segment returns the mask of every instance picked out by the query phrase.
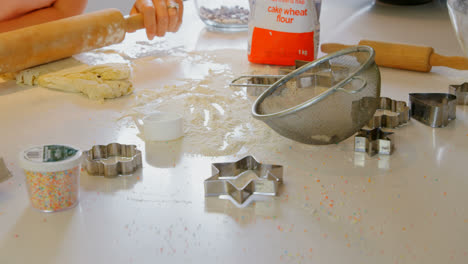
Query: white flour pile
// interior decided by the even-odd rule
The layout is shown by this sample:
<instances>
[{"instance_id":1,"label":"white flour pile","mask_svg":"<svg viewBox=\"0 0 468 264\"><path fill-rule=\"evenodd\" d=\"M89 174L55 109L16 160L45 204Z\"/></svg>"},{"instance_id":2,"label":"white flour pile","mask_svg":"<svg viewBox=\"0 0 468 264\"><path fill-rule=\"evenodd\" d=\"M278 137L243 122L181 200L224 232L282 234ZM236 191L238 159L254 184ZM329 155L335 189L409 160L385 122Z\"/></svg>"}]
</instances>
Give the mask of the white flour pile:
<instances>
[{"instance_id":1,"label":"white flour pile","mask_svg":"<svg viewBox=\"0 0 468 264\"><path fill-rule=\"evenodd\" d=\"M176 111L184 116L185 135L183 141L183 151L187 153L200 154L210 156L220 156L250 153L254 153L256 148L274 148L282 143L291 144L291 141L280 136L262 122L254 119L251 115L251 106L254 99L247 96L245 87L230 87L229 83L236 77L228 65L218 61L216 54L208 52L201 53L189 53L178 58L183 62L188 62L194 66L205 64L213 65L208 75L199 79L184 79L176 80L182 84L174 85L162 85L153 89L140 90L135 92L135 103L131 110L122 117L131 117L135 120L141 119L146 115L158 111ZM244 51L238 51L244 56Z\"/></svg>"}]
</instances>

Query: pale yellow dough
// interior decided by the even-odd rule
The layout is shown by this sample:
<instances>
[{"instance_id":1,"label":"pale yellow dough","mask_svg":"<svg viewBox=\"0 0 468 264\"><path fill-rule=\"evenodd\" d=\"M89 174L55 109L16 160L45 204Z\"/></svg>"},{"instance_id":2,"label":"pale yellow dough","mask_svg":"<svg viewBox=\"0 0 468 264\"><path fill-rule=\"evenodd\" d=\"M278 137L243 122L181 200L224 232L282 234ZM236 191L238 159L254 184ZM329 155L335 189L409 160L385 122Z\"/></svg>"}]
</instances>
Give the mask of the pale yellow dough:
<instances>
[{"instance_id":1,"label":"pale yellow dough","mask_svg":"<svg viewBox=\"0 0 468 264\"><path fill-rule=\"evenodd\" d=\"M82 64L72 58L36 67L22 71L16 77L17 83L31 85L38 85L47 88L55 89L70 92L80 92L92 99L99 100L119 97L130 94L133 90L133 86L130 80L131 76L131 68L126 64L120 64L116 63L91 66Z\"/></svg>"},{"instance_id":2,"label":"pale yellow dough","mask_svg":"<svg viewBox=\"0 0 468 264\"><path fill-rule=\"evenodd\" d=\"M66 69L78 66L83 64L77 60L70 58L60 60L30 68L24 70L19 72L16 76L16 82L19 84L31 85L32 86L38 84L38 78L45 74L56 72L60 70Z\"/></svg>"}]
</instances>

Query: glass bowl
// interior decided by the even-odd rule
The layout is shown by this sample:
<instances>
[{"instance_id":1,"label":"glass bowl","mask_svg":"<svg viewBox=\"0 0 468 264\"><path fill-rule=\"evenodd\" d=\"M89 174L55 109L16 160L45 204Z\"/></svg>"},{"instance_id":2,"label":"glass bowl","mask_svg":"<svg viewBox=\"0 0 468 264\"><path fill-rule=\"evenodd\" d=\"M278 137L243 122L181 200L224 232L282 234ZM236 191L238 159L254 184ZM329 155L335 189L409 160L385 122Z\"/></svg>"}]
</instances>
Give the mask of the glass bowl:
<instances>
[{"instance_id":1,"label":"glass bowl","mask_svg":"<svg viewBox=\"0 0 468 264\"><path fill-rule=\"evenodd\" d=\"M463 51L466 56L468 56L468 1L464 0L447 0L447 5L450 17L456 36Z\"/></svg>"},{"instance_id":2,"label":"glass bowl","mask_svg":"<svg viewBox=\"0 0 468 264\"><path fill-rule=\"evenodd\" d=\"M250 10L248 0L195 0L194 2L198 14L201 19L210 29L218 31L246 31L248 28L248 21Z\"/></svg>"}]
</instances>

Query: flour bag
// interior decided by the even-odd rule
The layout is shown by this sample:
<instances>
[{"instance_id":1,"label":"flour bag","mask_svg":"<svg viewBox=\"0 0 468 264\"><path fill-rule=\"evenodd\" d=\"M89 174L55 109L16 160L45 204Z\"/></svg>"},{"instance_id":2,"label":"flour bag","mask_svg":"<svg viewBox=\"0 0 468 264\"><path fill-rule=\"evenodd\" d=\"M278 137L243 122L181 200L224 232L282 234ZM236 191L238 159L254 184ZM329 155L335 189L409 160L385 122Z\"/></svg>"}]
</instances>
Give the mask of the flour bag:
<instances>
[{"instance_id":1,"label":"flour bag","mask_svg":"<svg viewBox=\"0 0 468 264\"><path fill-rule=\"evenodd\" d=\"M295 65L295 60L302 60L311 61L315 59L318 51L320 25L319 20L321 4L321 0L250 0L249 36L248 45L248 58L250 62L254 63L280 65Z\"/></svg>"}]
</instances>

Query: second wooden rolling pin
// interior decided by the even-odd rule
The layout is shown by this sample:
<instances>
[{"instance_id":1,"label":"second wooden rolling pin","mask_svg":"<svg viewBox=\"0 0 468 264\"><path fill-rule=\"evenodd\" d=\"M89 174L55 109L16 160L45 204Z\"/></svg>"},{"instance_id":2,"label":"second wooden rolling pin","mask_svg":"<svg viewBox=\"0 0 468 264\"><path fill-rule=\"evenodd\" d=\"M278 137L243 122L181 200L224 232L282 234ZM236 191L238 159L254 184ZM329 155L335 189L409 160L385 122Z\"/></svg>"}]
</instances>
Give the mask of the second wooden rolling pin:
<instances>
[{"instance_id":1,"label":"second wooden rolling pin","mask_svg":"<svg viewBox=\"0 0 468 264\"><path fill-rule=\"evenodd\" d=\"M137 15L124 18L120 11L116 9L108 9L100 11L81 15L46 23L11 31L0 34L0 73L14 72L37 65L72 56L72 55L102 47L121 42L125 38L126 32L130 32L144 27L143 19L142 15Z\"/></svg>"},{"instance_id":2,"label":"second wooden rolling pin","mask_svg":"<svg viewBox=\"0 0 468 264\"><path fill-rule=\"evenodd\" d=\"M425 72L429 72L433 66L443 66L461 70L468 70L468 59L464 57L460 57L456 56L452 57L444 56L434 53L434 49L431 47L382 42L366 40L361 40L358 45L365 45L374 48L376 54L375 59L376 64L380 66L416 71ZM333 43L325 43L321 45L321 51L325 53L331 53L351 46Z\"/></svg>"}]
</instances>

